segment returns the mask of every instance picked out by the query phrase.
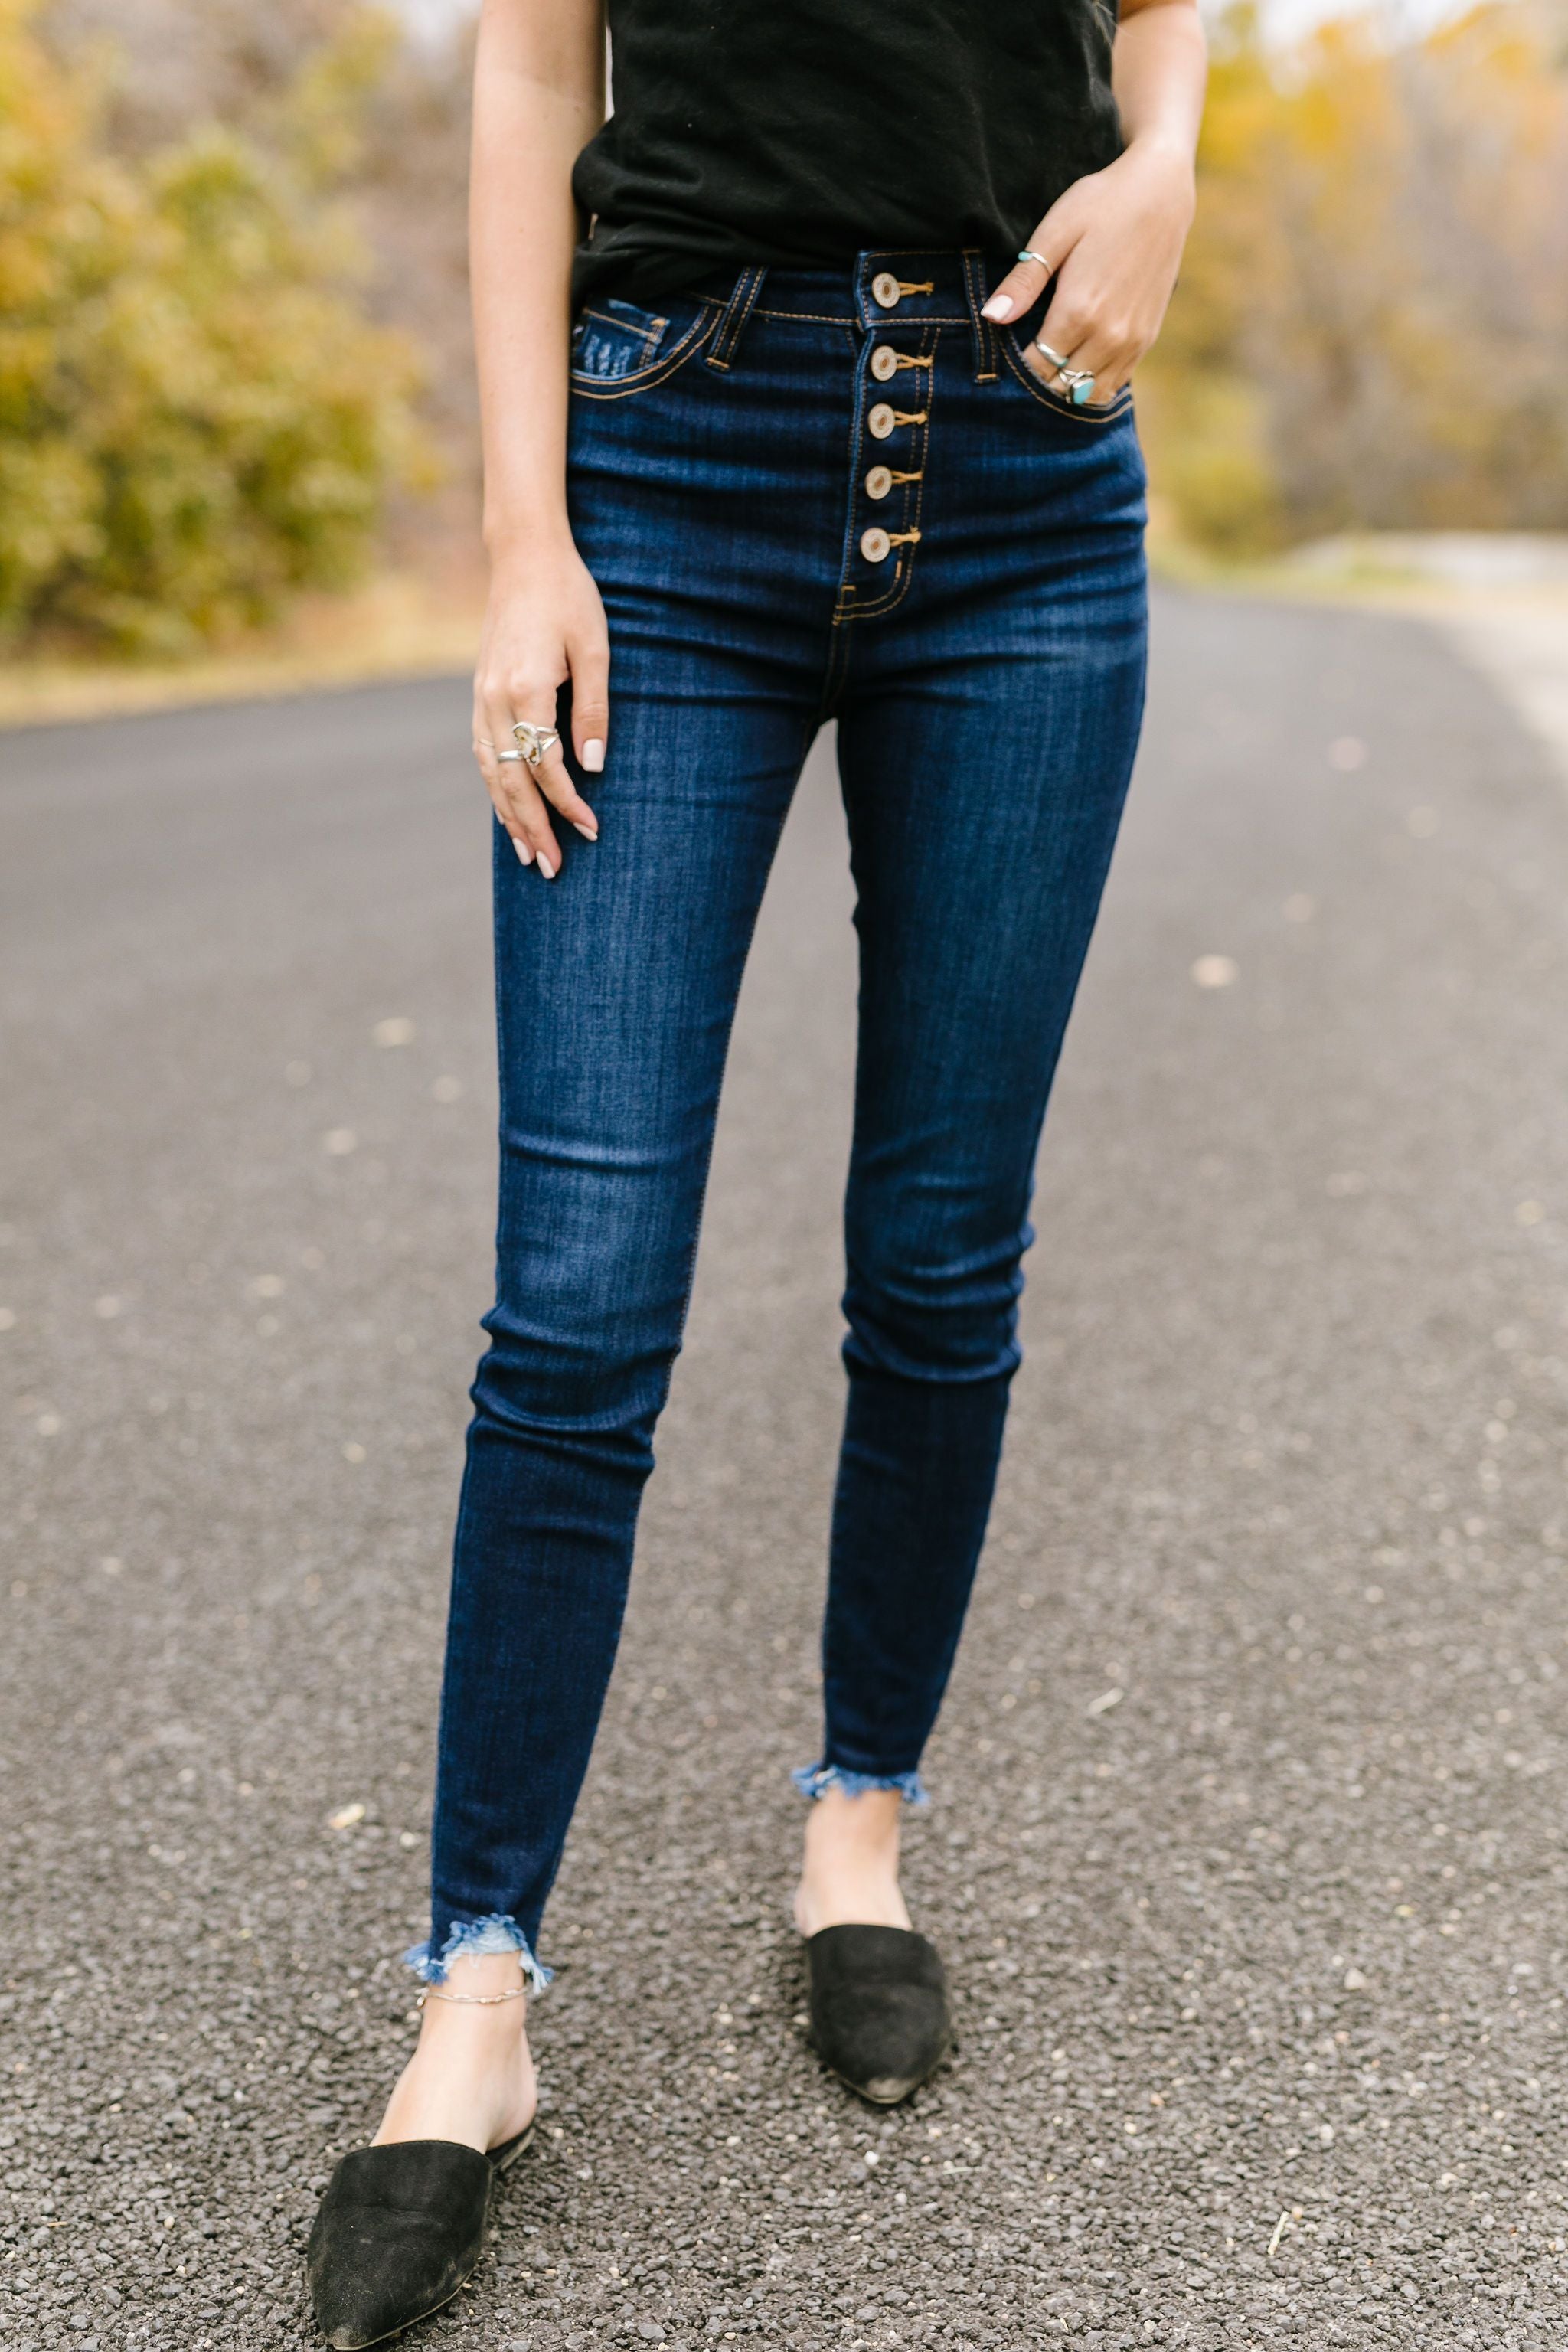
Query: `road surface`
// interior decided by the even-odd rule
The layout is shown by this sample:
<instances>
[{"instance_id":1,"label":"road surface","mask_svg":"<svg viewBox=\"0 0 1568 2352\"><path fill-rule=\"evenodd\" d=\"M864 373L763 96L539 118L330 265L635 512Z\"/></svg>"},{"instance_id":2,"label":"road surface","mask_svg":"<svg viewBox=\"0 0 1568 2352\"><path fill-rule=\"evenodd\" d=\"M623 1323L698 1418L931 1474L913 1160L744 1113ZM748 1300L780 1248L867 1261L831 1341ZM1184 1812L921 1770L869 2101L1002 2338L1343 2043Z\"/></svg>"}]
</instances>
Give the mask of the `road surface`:
<instances>
[{"instance_id":1,"label":"road surface","mask_svg":"<svg viewBox=\"0 0 1568 2352\"><path fill-rule=\"evenodd\" d=\"M825 743L801 788L751 970L728 1085L689 1348L676 1376L605 1734L542 1943L560 1977L534 2019L547 2100L542 2148L508 2184L477 2288L416 2340L513 2352L624 2346L1224 2347L1413 2346L1560 2352L1568 2323L1568 795L1547 754L1439 635L1416 621L1170 593L1159 604L1150 734L1046 1138L1014 1421L992 1538L907 1867L913 1908L950 1957L962 2042L955 2063L902 2112L878 2118L822 2076L805 2046L787 1891L800 1814L785 1769L815 1751L814 1649L839 1388L837 1223L851 1080L853 968L843 840ZM396 1951L420 1929L447 1535L490 1245L492 1100L485 808L468 769L464 687L420 683L0 737L3 1657L0 2335L12 2352L284 2352L309 2344L299 2246L331 2160L365 2135L414 2021Z\"/></svg>"}]
</instances>

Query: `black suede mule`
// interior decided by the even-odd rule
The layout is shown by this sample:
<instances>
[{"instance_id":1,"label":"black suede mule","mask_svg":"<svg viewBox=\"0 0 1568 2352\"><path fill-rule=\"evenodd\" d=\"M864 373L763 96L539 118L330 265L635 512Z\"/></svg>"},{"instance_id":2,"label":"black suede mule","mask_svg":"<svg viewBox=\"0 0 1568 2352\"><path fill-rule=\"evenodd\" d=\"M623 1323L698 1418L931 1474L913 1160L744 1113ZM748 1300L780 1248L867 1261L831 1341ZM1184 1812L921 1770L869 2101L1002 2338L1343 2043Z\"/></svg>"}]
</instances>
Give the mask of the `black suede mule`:
<instances>
[{"instance_id":1,"label":"black suede mule","mask_svg":"<svg viewBox=\"0 0 1568 2352\"><path fill-rule=\"evenodd\" d=\"M943 1965L932 1943L916 1931L870 1925L840 1925L823 1929L806 1939L812 2040L826 2064L860 2095L880 2106L900 2103L932 2073L952 2044Z\"/></svg>"},{"instance_id":2,"label":"black suede mule","mask_svg":"<svg viewBox=\"0 0 1568 2352\"><path fill-rule=\"evenodd\" d=\"M458 2142L427 2139L373 2146L351 2151L338 2162L322 2199L307 2247L307 2272L318 2324L335 2352L360 2352L437 2310L458 2293L479 2260L493 2180L523 2153L533 2137L534 2124L486 2156Z\"/></svg>"}]
</instances>

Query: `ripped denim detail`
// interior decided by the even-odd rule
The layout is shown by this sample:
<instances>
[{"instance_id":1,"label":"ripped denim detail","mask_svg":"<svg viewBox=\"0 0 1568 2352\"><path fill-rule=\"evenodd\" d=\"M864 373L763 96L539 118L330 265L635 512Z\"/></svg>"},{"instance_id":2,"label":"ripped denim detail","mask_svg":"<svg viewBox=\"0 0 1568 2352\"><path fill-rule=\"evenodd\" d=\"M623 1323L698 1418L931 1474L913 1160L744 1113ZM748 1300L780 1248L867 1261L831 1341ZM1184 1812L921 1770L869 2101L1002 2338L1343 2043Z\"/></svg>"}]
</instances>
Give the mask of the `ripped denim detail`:
<instances>
[{"instance_id":1,"label":"ripped denim detail","mask_svg":"<svg viewBox=\"0 0 1568 2352\"><path fill-rule=\"evenodd\" d=\"M875 1790L898 1790L906 1803L916 1808L928 1808L932 1801L917 1769L889 1776L868 1775L825 1762L809 1767L795 1768L791 1776L795 1787L805 1796L815 1801L832 1788L854 1797Z\"/></svg>"},{"instance_id":2,"label":"ripped denim detail","mask_svg":"<svg viewBox=\"0 0 1568 2352\"><path fill-rule=\"evenodd\" d=\"M450 1963L456 1958L510 1951L517 1952L524 1978L533 1994L542 1993L552 1979L553 1971L537 1961L522 1931L508 1915L493 1914L474 1922L455 1923L437 1955L429 1940L413 1947L403 1955L405 1962L426 1984L438 1985L446 1981Z\"/></svg>"}]
</instances>

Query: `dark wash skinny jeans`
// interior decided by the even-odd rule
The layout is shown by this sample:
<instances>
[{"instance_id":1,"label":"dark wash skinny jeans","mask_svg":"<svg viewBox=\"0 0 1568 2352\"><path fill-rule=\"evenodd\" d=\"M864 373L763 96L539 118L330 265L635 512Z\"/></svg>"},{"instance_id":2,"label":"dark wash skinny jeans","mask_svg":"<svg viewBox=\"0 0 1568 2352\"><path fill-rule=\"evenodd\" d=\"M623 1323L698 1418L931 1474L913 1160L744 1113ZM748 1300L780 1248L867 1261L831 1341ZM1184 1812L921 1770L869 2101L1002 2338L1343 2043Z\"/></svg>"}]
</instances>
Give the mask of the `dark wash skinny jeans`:
<instances>
[{"instance_id":1,"label":"dark wash skinny jeans","mask_svg":"<svg viewBox=\"0 0 1568 2352\"><path fill-rule=\"evenodd\" d=\"M826 1744L802 1785L920 1789L916 1771L951 1670L987 1519L1012 1371L1032 1169L1048 1091L1111 854L1141 721L1145 656L1144 479L1130 401L1085 415L1037 384L1015 337L982 321L980 257L872 252L834 273L746 269L733 287L668 299L658 315L610 301L581 318L574 340L568 499L577 543L605 597L613 650L607 766L584 784L602 820L596 845L563 828L563 867L553 884L521 867L498 826L494 872L501 1111L497 1296L478 1373L458 1529L439 1741L432 1941L408 1957L432 1977L458 1951L532 1948L593 1742L620 1632L640 1497L685 1317L727 1042L753 924L795 781L818 726L836 718L860 946L858 1070L846 1210L847 1408L833 1518L824 1645Z\"/></svg>"}]
</instances>

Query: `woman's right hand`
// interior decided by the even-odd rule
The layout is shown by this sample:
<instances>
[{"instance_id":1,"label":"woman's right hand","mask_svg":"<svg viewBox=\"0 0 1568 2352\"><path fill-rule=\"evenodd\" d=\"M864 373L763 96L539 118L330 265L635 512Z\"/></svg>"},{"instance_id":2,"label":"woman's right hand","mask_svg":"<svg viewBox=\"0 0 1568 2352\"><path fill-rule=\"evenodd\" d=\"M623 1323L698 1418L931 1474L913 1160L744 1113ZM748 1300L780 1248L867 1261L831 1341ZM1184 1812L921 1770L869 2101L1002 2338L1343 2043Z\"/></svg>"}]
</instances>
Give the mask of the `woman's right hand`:
<instances>
[{"instance_id":1,"label":"woman's right hand","mask_svg":"<svg viewBox=\"0 0 1568 2352\"><path fill-rule=\"evenodd\" d=\"M598 821L572 782L560 743L550 746L536 771L521 761L496 758L516 748L511 729L519 721L552 729L560 688L570 680L572 690L572 740L578 766L591 775L603 770L607 735L608 634L600 593L568 535L543 549L535 541L524 552L496 554L475 682L473 751L496 812L523 865L534 864L547 881L558 873L562 858L548 811L552 807L589 841L597 839Z\"/></svg>"}]
</instances>

